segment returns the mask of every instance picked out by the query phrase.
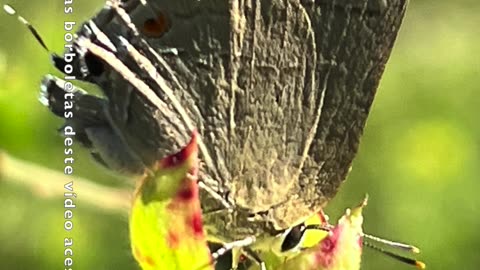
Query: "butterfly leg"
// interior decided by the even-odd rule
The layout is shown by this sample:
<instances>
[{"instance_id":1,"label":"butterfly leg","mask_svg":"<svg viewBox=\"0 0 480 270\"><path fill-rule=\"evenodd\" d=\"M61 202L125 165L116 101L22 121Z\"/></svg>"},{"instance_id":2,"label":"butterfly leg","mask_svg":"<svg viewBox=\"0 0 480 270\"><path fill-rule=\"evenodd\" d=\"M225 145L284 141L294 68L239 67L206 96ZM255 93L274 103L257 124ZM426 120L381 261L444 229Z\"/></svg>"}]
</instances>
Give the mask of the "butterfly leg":
<instances>
[{"instance_id":1,"label":"butterfly leg","mask_svg":"<svg viewBox=\"0 0 480 270\"><path fill-rule=\"evenodd\" d=\"M236 269L239 263L239 256L244 255L248 258L253 262L259 265L261 270L266 270L266 266L265 264L258 255L258 254L249 247L254 243L255 243L256 239L254 236L250 236L243 239L223 244L224 245L212 253L212 257L213 261L217 261L221 256L225 254L229 251L232 251L232 269ZM238 255L239 252L242 255Z\"/></svg>"}]
</instances>

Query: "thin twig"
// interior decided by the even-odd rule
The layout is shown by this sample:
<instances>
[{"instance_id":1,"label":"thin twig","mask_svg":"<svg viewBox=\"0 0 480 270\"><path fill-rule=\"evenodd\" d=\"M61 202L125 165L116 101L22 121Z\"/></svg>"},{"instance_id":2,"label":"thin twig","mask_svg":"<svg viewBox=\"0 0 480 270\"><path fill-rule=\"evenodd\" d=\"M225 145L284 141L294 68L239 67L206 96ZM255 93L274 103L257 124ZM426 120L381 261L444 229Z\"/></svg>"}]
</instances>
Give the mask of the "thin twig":
<instances>
[{"instance_id":1,"label":"thin twig","mask_svg":"<svg viewBox=\"0 0 480 270\"><path fill-rule=\"evenodd\" d=\"M36 164L15 158L0 149L0 180L27 187L36 196L54 199L55 198L63 198L66 191L63 185L74 180L73 188L77 196L77 200L82 203L89 204L94 207L117 213L126 214L130 207L132 190L102 186L90 180L84 178L72 176L67 176L60 172L43 167Z\"/></svg>"}]
</instances>

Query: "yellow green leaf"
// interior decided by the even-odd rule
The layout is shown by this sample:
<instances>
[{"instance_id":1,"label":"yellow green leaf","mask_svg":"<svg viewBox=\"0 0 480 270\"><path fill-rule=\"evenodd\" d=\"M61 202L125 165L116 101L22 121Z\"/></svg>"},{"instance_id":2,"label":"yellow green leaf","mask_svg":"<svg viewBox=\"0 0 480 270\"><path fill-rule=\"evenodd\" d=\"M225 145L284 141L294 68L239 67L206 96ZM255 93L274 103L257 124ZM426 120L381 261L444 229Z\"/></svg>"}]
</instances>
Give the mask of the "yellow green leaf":
<instances>
[{"instance_id":1,"label":"yellow green leaf","mask_svg":"<svg viewBox=\"0 0 480 270\"><path fill-rule=\"evenodd\" d=\"M197 181L198 163L197 134L194 133L190 142L182 150L159 161L155 169L154 175L146 176L141 182L135 196L130 216L130 230L131 246L133 254L143 270L190 270L200 269L204 270L213 269L210 252L207 246L206 237L203 229L202 218Z\"/></svg>"}]
</instances>

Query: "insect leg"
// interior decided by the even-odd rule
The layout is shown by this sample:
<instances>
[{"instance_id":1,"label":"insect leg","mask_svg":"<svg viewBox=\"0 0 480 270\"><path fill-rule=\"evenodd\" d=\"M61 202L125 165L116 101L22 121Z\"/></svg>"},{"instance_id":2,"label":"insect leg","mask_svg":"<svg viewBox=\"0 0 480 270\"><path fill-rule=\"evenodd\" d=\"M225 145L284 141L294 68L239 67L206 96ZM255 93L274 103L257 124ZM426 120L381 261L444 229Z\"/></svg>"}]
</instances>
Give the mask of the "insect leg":
<instances>
[{"instance_id":1,"label":"insect leg","mask_svg":"<svg viewBox=\"0 0 480 270\"><path fill-rule=\"evenodd\" d=\"M217 261L219 257L223 255L229 251L236 249L241 250L242 255L243 254L251 260L259 265L261 270L266 270L266 265L261 259L256 252L252 250L249 246L255 243L256 239L254 236L250 236L240 240L239 240L228 243L223 244L223 246L214 252L212 254L212 260ZM236 267L236 264L238 264L238 260L234 258L232 262L232 267Z\"/></svg>"}]
</instances>

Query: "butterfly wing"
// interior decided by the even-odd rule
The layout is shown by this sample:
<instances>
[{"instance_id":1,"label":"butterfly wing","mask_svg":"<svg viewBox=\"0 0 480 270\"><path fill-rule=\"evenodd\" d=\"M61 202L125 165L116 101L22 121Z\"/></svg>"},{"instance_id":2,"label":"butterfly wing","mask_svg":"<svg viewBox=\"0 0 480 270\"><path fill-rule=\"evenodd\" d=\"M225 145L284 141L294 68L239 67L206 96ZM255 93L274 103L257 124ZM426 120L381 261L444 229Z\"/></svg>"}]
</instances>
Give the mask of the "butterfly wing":
<instances>
[{"instance_id":1,"label":"butterfly wing","mask_svg":"<svg viewBox=\"0 0 480 270\"><path fill-rule=\"evenodd\" d=\"M295 0L227 1L165 0L148 2L149 6L141 6L140 1L112 2L83 26L76 41L77 55L75 62L77 75L100 86L106 98L105 113L109 123L134 160L141 160L147 167L186 144L191 130L197 129L201 135L198 144L203 163L201 176L208 186L235 205L237 210L204 217L207 223L215 223L223 237L239 237L287 228L323 207L334 195L350 169L378 84L391 50L406 8L406 0L323 1ZM152 21L160 17L162 33L156 37L150 37ZM204 209L215 204L203 196Z\"/></svg>"},{"instance_id":2,"label":"butterfly wing","mask_svg":"<svg viewBox=\"0 0 480 270\"><path fill-rule=\"evenodd\" d=\"M392 48L408 2L404 0L390 1L272 1L191 1L162 1L157 7L170 17L171 29L160 38L148 40L157 48L179 48L179 57L167 58L174 75L195 102L185 107L192 112L200 112L201 117L196 120L212 160L212 167L206 166L207 171L219 186L218 191L229 195L237 207L249 213L262 213L257 224L241 214L224 222L231 234L245 235L245 228L261 227L265 230L265 220L275 229L289 227L322 207L332 198L347 175L356 152L377 87Z\"/></svg>"}]
</instances>

